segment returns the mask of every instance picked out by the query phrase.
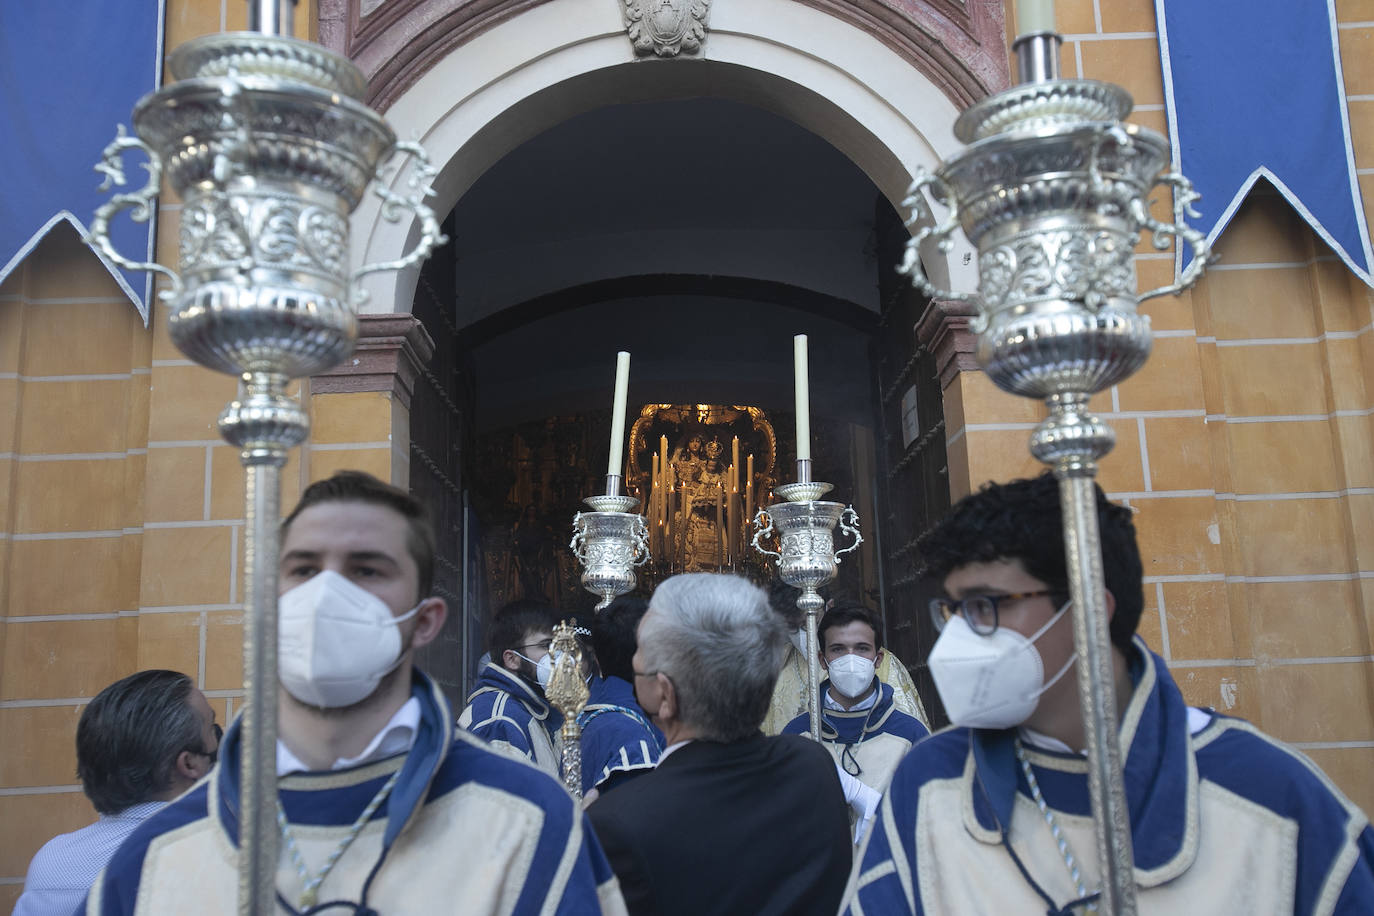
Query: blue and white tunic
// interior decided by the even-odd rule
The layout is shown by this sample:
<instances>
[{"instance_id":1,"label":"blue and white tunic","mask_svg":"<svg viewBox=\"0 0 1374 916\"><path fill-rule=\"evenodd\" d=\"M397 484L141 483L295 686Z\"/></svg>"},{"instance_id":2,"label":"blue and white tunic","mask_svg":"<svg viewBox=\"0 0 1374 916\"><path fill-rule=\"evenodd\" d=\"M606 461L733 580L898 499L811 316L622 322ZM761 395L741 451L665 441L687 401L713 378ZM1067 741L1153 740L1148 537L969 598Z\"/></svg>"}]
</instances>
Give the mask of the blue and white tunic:
<instances>
[{"instance_id":1,"label":"blue and white tunic","mask_svg":"<svg viewBox=\"0 0 1374 916\"><path fill-rule=\"evenodd\" d=\"M536 769L495 752L473 736L454 731L449 706L429 680L417 671L411 694L423 705L421 719L410 752L336 771L297 773L278 780L279 798L297 848L308 868L319 870L382 786L399 771L393 790L329 872L317 894L324 913L417 916L429 914L567 914L573 916L625 913L624 903L608 863L579 806L558 782ZM237 721L225 735L218 767L188 793L145 822L117 852L89 892L86 916L163 916L167 914L230 916L237 913L240 735ZM278 912L301 913L304 882L283 843L277 876Z\"/></svg>"},{"instance_id":2,"label":"blue and white tunic","mask_svg":"<svg viewBox=\"0 0 1374 916\"><path fill-rule=\"evenodd\" d=\"M1243 721L1189 709L1163 663L1138 640L1130 669L1136 686L1121 722L1126 793L1131 822L1139 911L1143 914L1349 914L1374 912L1374 834L1364 813L1344 798L1312 761ZM844 914L1080 913L1082 906L1068 907L1079 896L1045 818L1034 802L1016 754L1017 730L991 731L949 728L918 744L898 767L850 881ZM1025 747L1024 752L1055 820L1074 851L1088 891L1099 889L1086 763L1083 757Z\"/></svg>"},{"instance_id":3,"label":"blue and white tunic","mask_svg":"<svg viewBox=\"0 0 1374 916\"><path fill-rule=\"evenodd\" d=\"M828 694L830 683L828 679L822 682L821 691L826 703L822 711L821 740L843 770L880 793L886 788L897 766L915 744L928 736L929 732L920 721L896 708L893 702L893 687L875 678L878 690L867 705L847 710L834 706ZM783 734L807 734L810 729L809 712L795 718L784 727Z\"/></svg>"},{"instance_id":4,"label":"blue and white tunic","mask_svg":"<svg viewBox=\"0 0 1374 916\"><path fill-rule=\"evenodd\" d=\"M459 726L486 741L498 751L532 763L556 777L561 773L553 735L560 722L543 696L512 672L493 663L488 663L479 674L476 687L458 721Z\"/></svg>"},{"instance_id":5,"label":"blue and white tunic","mask_svg":"<svg viewBox=\"0 0 1374 916\"><path fill-rule=\"evenodd\" d=\"M663 747L662 735L648 720L635 699L632 685L618 677L612 676L604 678L593 676L589 685L590 693L588 704L578 718L582 731L581 737L583 794L598 786L609 787L616 775L625 776L652 770L656 764Z\"/></svg>"}]
</instances>

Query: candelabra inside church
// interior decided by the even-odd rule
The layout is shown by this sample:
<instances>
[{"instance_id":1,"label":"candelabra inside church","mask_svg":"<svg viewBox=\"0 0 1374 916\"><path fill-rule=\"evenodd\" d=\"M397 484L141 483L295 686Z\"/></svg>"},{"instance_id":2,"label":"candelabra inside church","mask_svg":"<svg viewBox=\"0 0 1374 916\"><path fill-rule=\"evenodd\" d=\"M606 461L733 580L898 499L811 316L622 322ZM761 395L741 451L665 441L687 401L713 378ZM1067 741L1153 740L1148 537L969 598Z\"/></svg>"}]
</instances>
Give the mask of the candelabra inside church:
<instances>
[{"instance_id":1,"label":"candelabra inside church","mask_svg":"<svg viewBox=\"0 0 1374 916\"><path fill-rule=\"evenodd\" d=\"M812 480L809 426L809 367L806 335L794 337L798 481L776 487L774 492L784 501L760 508L753 521L756 530L751 542L755 550L775 561L781 580L800 591L796 604L805 616L808 669L808 712L811 738L821 740L821 683L818 621L826 602L817 590L835 579L841 556L858 548L862 542L856 510L840 503L820 500L834 488L831 484ZM853 538L849 545L836 551L834 533L837 525L842 533ZM777 534L779 551L765 548L763 541Z\"/></svg>"},{"instance_id":2,"label":"candelabra inside church","mask_svg":"<svg viewBox=\"0 0 1374 916\"><path fill-rule=\"evenodd\" d=\"M317 45L289 38L291 9L276 0L260 0L250 5L251 32L213 34L184 44L169 54L168 65L177 81L139 100L131 116L138 139L119 134L98 166L108 185L124 185L123 155L136 149L147 157L148 182L140 191L113 194L92 219L91 242L125 268L155 271L168 280L160 296L169 308L168 333L181 351L203 366L240 377L240 393L218 417L222 437L239 448L246 471L245 544L244 706L242 715L239 910L246 915L274 912L278 847L276 811L277 617L276 591L281 470L289 450L308 435L308 415L286 391L291 379L315 374L340 362L354 349L363 274L409 267L443 240L435 215L424 202L434 172L419 145L399 142L384 120L360 101L367 83L354 65ZM107 235L110 220L125 210L137 221L149 218L164 175L181 200L179 270L127 259L114 250ZM401 260L348 270L349 216L375 177L385 218L415 217L421 226L419 242ZM408 193L391 191L378 170L397 151L412 157Z\"/></svg>"},{"instance_id":3,"label":"candelabra inside church","mask_svg":"<svg viewBox=\"0 0 1374 916\"><path fill-rule=\"evenodd\" d=\"M1145 362L1151 349L1150 321L1136 308L1142 299L1179 292L1194 282L1211 256L1205 239L1182 221L1196 195L1184 176L1167 170L1171 149L1165 136L1123 121L1132 109L1132 98L1119 86L1095 81L1060 79L1052 6L1047 21L1035 25L1024 14L1016 46L1021 84L973 105L958 118L954 133L967 146L932 173L918 172L907 202L914 231L902 269L930 297L976 303L977 359L994 383L1007 392L1045 400L1049 415L1032 433L1029 450L1059 478L1081 705L1083 710L1097 848L1103 882L1100 909L1116 915L1136 912L1130 826L1123 785L1094 482L1098 462L1115 444L1111 427L1087 411L1089 396L1127 378ZM923 272L921 249L947 252L958 229L978 248L978 293L961 293L937 288ZM1161 251L1174 243L1190 246L1192 259L1176 283L1138 294L1133 252L1143 231ZM1157 187L1173 192L1177 220L1169 224L1150 216L1148 196ZM938 222L925 193L948 209Z\"/></svg>"}]
</instances>

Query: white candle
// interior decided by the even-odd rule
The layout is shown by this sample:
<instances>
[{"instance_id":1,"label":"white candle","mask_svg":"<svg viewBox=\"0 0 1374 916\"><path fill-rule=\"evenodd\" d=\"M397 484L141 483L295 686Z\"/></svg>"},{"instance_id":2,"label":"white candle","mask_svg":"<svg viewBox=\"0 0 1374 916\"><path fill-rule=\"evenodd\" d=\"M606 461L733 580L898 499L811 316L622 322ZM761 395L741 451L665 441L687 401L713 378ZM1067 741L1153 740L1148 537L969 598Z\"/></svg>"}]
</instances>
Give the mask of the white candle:
<instances>
[{"instance_id":1,"label":"white candle","mask_svg":"<svg viewBox=\"0 0 1374 916\"><path fill-rule=\"evenodd\" d=\"M796 335L794 338L796 434L797 461L805 461L811 459L809 429L809 393L807 335Z\"/></svg>"},{"instance_id":2,"label":"white candle","mask_svg":"<svg viewBox=\"0 0 1374 916\"><path fill-rule=\"evenodd\" d=\"M1017 0L1016 10L1017 30L1017 36L1040 32L1056 32L1054 0Z\"/></svg>"},{"instance_id":3,"label":"white candle","mask_svg":"<svg viewBox=\"0 0 1374 916\"><path fill-rule=\"evenodd\" d=\"M621 350L617 356L617 363L610 447L607 476L615 476L621 474L622 463L630 354Z\"/></svg>"}]
</instances>

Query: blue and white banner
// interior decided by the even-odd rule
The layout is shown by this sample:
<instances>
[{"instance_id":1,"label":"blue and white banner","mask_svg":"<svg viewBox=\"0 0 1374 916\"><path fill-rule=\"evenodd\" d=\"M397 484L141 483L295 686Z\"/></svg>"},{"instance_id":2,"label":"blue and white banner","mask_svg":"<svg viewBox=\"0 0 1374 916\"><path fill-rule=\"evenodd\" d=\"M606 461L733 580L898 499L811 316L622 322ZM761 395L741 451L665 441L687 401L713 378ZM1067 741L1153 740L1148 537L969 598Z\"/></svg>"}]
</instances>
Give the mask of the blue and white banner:
<instances>
[{"instance_id":1,"label":"blue and white banner","mask_svg":"<svg viewBox=\"0 0 1374 916\"><path fill-rule=\"evenodd\" d=\"M1259 177L1267 178L1350 268L1369 284L1374 261L1354 160L1333 0L1155 0L1166 98L1175 162L1203 197L1195 205L1203 217L1189 221L1212 241L1216 240ZM1180 267L1192 258L1182 253Z\"/></svg>"},{"instance_id":2,"label":"blue and white banner","mask_svg":"<svg viewBox=\"0 0 1374 916\"><path fill-rule=\"evenodd\" d=\"M96 208L109 197L98 189L103 177L93 169L121 123L127 125L134 102L160 84L164 13L163 0L111 3L107 0L1 0L0 11L0 266L1 282L57 223L65 219L84 235ZM125 212L111 222L110 235L117 251L134 260L153 259L153 223L134 223ZM152 284L150 275L121 270L102 256L102 261L146 320ZM132 186L116 190L135 190L146 181L146 173L135 165L127 175Z\"/></svg>"}]
</instances>

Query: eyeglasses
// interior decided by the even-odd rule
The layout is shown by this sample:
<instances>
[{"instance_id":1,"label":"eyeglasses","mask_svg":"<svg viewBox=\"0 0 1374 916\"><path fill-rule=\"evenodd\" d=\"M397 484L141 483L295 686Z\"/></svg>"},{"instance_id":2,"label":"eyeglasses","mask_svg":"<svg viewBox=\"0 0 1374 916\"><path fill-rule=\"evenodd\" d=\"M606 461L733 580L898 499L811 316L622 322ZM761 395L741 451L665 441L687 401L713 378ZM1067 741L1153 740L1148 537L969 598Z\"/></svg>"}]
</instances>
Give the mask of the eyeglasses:
<instances>
[{"instance_id":1,"label":"eyeglasses","mask_svg":"<svg viewBox=\"0 0 1374 916\"><path fill-rule=\"evenodd\" d=\"M633 672L634 677L653 677L659 674L659 671L653 671L639 672L635 671L637 672Z\"/></svg>"},{"instance_id":2,"label":"eyeglasses","mask_svg":"<svg viewBox=\"0 0 1374 916\"><path fill-rule=\"evenodd\" d=\"M979 635L988 636L997 630L999 623L999 603L1053 595L1055 591L1047 589L1035 591L1002 595L977 595L961 600L937 598L930 601L929 608L936 630L942 630L947 622L956 615L961 615L972 630Z\"/></svg>"},{"instance_id":3,"label":"eyeglasses","mask_svg":"<svg viewBox=\"0 0 1374 916\"><path fill-rule=\"evenodd\" d=\"M551 650L552 639L547 639L534 643L526 644L515 647L517 649L527 649L532 648L539 649L547 653Z\"/></svg>"},{"instance_id":4,"label":"eyeglasses","mask_svg":"<svg viewBox=\"0 0 1374 916\"><path fill-rule=\"evenodd\" d=\"M219 723L212 723L212 730L216 740L217 745L222 741L223 735L223 729Z\"/></svg>"}]
</instances>

